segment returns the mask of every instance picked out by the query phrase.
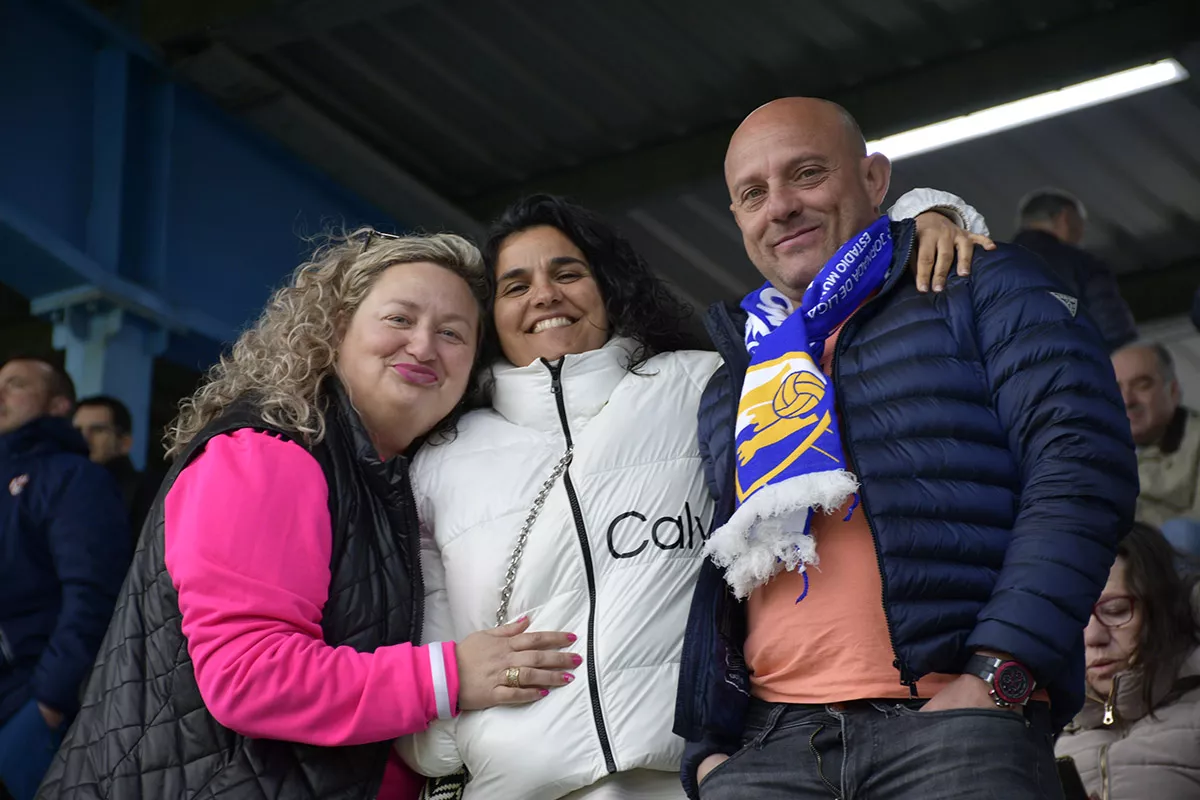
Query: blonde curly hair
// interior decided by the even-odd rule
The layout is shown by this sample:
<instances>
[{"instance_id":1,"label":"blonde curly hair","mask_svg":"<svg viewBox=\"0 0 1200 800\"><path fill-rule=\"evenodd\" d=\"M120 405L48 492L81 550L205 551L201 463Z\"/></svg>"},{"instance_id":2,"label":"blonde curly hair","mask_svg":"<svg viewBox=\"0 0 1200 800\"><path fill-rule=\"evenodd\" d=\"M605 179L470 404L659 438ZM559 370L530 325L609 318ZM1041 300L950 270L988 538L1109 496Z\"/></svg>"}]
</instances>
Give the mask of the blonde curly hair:
<instances>
[{"instance_id":1,"label":"blonde curly hair","mask_svg":"<svg viewBox=\"0 0 1200 800\"><path fill-rule=\"evenodd\" d=\"M299 435L311 445L323 439L325 426L320 386L334 368L342 330L384 271L395 264L433 262L466 280L481 309L479 340L482 347L489 296L481 252L465 238L452 234L393 236L365 227L348 234L332 235L293 274L288 284L274 293L255 324L238 338L231 351L209 370L201 387L190 397L181 401L179 414L169 427L164 440L169 458L177 457L194 437L235 402L251 396L266 423Z\"/></svg>"}]
</instances>

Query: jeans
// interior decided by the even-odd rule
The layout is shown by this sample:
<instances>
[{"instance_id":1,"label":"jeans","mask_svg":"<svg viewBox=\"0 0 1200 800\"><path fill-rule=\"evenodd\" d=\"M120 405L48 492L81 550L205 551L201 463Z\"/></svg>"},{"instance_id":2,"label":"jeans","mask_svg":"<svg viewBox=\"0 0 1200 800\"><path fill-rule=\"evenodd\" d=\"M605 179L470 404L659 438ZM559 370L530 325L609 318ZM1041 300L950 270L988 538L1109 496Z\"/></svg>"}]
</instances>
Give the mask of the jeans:
<instances>
[{"instance_id":1,"label":"jeans","mask_svg":"<svg viewBox=\"0 0 1200 800\"><path fill-rule=\"evenodd\" d=\"M35 700L30 700L0 727L0 780L15 800L32 800L62 741L66 724L61 724L58 729L51 729L43 718Z\"/></svg>"},{"instance_id":2,"label":"jeans","mask_svg":"<svg viewBox=\"0 0 1200 800\"><path fill-rule=\"evenodd\" d=\"M1055 764L1049 709L1044 703L1031 703L1023 715L1000 709L960 709L923 713L918 710L923 701L864 701L826 706L774 704L753 700L748 713L741 750L710 772L700 784L701 800L875 800L1063 800Z\"/></svg>"}]
</instances>

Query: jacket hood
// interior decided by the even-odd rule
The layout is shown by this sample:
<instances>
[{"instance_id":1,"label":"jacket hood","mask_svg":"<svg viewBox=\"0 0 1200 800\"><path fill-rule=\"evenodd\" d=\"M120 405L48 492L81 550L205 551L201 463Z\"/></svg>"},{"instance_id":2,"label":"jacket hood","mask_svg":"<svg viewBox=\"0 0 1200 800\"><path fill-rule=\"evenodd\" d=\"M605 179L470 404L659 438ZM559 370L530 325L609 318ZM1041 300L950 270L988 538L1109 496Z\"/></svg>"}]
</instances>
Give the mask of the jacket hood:
<instances>
[{"instance_id":1,"label":"jacket hood","mask_svg":"<svg viewBox=\"0 0 1200 800\"><path fill-rule=\"evenodd\" d=\"M86 441L67 418L44 416L30 421L21 427L6 434L0 435L0 460L4 460L35 455L62 454L74 454L87 457L89 452Z\"/></svg>"}]
</instances>

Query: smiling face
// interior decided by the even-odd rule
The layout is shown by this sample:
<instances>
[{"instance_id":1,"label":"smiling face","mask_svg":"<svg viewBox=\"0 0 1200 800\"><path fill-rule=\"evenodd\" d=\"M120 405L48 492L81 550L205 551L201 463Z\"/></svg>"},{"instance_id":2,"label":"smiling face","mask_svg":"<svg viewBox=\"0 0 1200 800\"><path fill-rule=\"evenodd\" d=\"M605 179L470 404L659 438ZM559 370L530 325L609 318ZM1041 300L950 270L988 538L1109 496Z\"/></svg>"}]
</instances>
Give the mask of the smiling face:
<instances>
[{"instance_id":1,"label":"smiling face","mask_svg":"<svg viewBox=\"0 0 1200 800\"><path fill-rule=\"evenodd\" d=\"M548 226L538 226L509 235L498 249L495 267L496 289L493 315L502 350L512 364L523 367L540 358L554 362L568 354L577 354L601 348L609 338L609 321L599 287L583 252L561 230Z\"/></svg>"},{"instance_id":2,"label":"smiling face","mask_svg":"<svg viewBox=\"0 0 1200 800\"><path fill-rule=\"evenodd\" d=\"M337 371L380 456L385 460L401 452L453 410L465 393L476 354L479 331L479 308L466 282L449 270L429 262L393 265L381 273L346 327L337 353Z\"/></svg>"},{"instance_id":3,"label":"smiling face","mask_svg":"<svg viewBox=\"0 0 1200 800\"><path fill-rule=\"evenodd\" d=\"M1118 557L1111 569L1109 578L1096 605L1103 615L1110 615L1109 623L1125 623L1107 625L1093 613L1085 630L1084 640L1086 648L1087 682L1098 696L1107 698L1112 688L1114 676L1129 669L1134 660L1143 623L1142 604L1131 598L1131 592L1127 580L1127 564L1124 557Z\"/></svg>"},{"instance_id":4,"label":"smiling face","mask_svg":"<svg viewBox=\"0 0 1200 800\"><path fill-rule=\"evenodd\" d=\"M799 302L814 277L840 246L876 219L890 179L890 166L883 155L866 156L861 136L852 120L835 104L808 98L786 98L767 105L752 113L735 132L726 155L725 172L733 213L742 234L747 254L763 276L792 300Z\"/></svg>"}]
</instances>

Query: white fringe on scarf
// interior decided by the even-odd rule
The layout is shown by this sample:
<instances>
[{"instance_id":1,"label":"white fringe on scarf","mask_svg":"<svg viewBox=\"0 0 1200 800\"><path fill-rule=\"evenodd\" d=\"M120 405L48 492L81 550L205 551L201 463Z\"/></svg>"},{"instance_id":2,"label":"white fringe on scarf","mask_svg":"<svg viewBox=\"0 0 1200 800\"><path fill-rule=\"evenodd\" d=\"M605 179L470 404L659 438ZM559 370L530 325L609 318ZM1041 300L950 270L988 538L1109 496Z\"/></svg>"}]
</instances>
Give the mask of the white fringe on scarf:
<instances>
[{"instance_id":1,"label":"white fringe on scarf","mask_svg":"<svg viewBox=\"0 0 1200 800\"><path fill-rule=\"evenodd\" d=\"M804 532L808 508L817 513L834 513L841 509L852 494L859 489L856 475L846 470L829 470L800 475L762 487L739 506L727 523L713 533L705 546L706 553L719 566L725 568L725 580L740 600L782 570L799 571L818 563L815 539Z\"/></svg>"}]
</instances>

